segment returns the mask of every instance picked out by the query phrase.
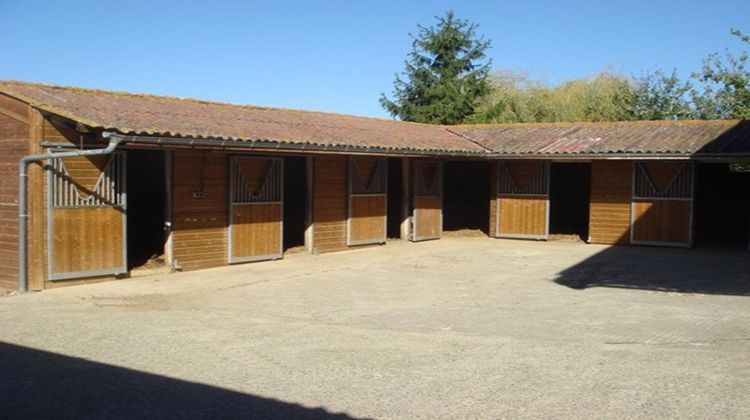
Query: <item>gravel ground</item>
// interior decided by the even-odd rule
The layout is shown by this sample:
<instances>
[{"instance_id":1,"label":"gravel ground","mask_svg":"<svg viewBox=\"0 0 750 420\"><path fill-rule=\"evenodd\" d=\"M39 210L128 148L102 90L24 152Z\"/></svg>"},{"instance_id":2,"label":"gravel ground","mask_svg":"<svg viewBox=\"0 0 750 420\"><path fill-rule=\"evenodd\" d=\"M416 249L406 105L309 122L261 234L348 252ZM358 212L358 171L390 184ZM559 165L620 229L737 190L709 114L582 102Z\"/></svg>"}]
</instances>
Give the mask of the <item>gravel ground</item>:
<instances>
[{"instance_id":1,"label":"gravel ground","mask_svg":"<svg viewBox=\"0 0 750 420\"><path fill-rule=\"evenodd\" d=\"M750 418L750 254L732 250L688 250L626 247L614 248L564 241L547 243L460 237L416 244L397 241L384 246L318 256L296 253L284 260L73 287L0 298L0 405L3 416L72 418L137 417L261 417L477 418Z\"/></svg>"}]
</instances>

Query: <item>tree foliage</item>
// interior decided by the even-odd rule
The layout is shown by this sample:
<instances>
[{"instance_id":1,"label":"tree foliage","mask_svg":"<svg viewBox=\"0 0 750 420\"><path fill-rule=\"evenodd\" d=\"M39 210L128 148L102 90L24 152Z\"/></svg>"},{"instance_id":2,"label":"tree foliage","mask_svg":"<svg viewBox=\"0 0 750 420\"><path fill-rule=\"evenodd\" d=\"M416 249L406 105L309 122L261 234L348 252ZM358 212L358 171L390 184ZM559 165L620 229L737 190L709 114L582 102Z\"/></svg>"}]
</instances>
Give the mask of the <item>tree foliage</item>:
<instances>
[{"instance_id":1,"label":"tree foliage","mask_svg":"<svg viewBox=\"0 0 750 420\"><path fill-rule=\"evenodd\" d=\"M693 78L703 83L702 90L693 92L697 118L718 119L731 118L750 119L750 71L747 67L748 63L748 51L743 51L736 57L726 49L723 57L716 53L710 54L703 62L702 71L693 74ZM732 29L731 34L738 37L742 42L750 44L750 36L743 33L737 29Z\"/></svg>"},{"instance_id":2,"label":"tree foliage","mask_svg":"<svg viewBox=\"0 0 750 420\"><path fill-rule=\"evenodd\" d=\"M645 73L639 78L634 81L634 88L632 108L633 118L637 120L671 120L692 118L695 113L690 100L690 93L694 91L689 81L681 81L674 69L669 76L659 69Z\"/></svg>"},{"instance_id":3,"label":"tree foliage","mask_svg":"<svg viewBox=\"0 0 750 420\"><path fill-rule=\"evenodd\" d=\"M555 86L520 72L501 70L489 76L490 61L482 62L490 42L476 36L477 25L455 18L450 10L444 17L437 17L438 23L435 27L419 27L418 37L414 37L413 49L405 63L404 79L396 75L393 101L381 94L380 102L393 116L405 120L438 124L540 122L705 119L750 119L750 58L746 50L735 56L726 49L724 54L712 53L705 58L701 70L682 81L675 70L668 74L659 69L629 77L605 70L589 78L567 80ZM750 44L750 36L733 28L730 33L746 44Z\"/></svg>"},{"instance_id":4,"label":"tree foliage","mask_svg":"<svg viewBox=\"0 0 750 420\"><path fill-rule=\"evenodd\" d=\"M455 17L452 11L447 11L444 17L435 17L438 21L436 26L426 27L419 25L417 37L413 36L412 50L405 63L404 78L396 74L392 101L385 94L381 94L380 103L391 115L405 121L442 124L456 124L464 122L470 116L474 114L479 100L490 92L489 78L490 60L484 61L490 42L476 35L477 25Z\"/></svg>"},{"instance_id":5,"label":"tree foliage","mask_svg":"<svg viewBox=\"0 0 750 420\"><path fill-rule=\"evenodd\" d=\"M596 121L628 120L632 118L633 89L630 82L627 78L605 71L590 78L570 80L556 86L551 86L541 81L533 79L521 73L506 71L502 71L492 75L493 92L483 101L478 113L470 120L474 122L507 123L514 122Z\"/></svg>"}]
</instances>

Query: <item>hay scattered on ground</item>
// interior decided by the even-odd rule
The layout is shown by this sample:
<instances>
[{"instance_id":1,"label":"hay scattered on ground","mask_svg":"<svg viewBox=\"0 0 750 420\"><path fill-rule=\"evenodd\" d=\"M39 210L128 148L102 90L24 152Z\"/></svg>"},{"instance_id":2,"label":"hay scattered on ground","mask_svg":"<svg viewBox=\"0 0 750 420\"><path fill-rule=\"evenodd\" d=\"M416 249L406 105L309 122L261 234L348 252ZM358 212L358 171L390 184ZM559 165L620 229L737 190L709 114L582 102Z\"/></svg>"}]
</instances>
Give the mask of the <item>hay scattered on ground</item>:
<instances>
[{"instance_id":1,"label":"hay scattered on ground","mask_svg":"<svg viewBox=\"0 0 750 420\"><path fill-rule=\"evenodd\" d=\"M552 241L561 241L578 242L582 243L586 242L580 237L582 236L575 234L550 234L549 236L549 240Z\"/></svg>"},{"instance_id":2,"label":"hay scattered on ground","mask_svg":"<svg viewBox=\"0 0 750 420\"><path fill-rule=\"evenodd\" d=\"M487 237L486 233L479 229L459 229L461 230L444 231L443 236L448 237Z\"/></svg>"}]
</instances>

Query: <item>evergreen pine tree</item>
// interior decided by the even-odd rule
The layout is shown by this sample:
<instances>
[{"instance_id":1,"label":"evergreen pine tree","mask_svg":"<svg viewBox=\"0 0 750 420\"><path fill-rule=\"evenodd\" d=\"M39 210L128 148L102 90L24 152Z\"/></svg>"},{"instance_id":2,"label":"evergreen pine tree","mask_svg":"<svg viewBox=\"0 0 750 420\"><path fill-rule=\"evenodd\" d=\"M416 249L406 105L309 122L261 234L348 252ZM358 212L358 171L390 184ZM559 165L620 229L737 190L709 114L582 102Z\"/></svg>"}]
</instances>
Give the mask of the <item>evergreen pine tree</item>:
<instances>
[{"instance_id":1,"label":"evergreen pine tree","mask_svg":"<svg viewBox=\"0 0 750 420\"><path fill-rule=\"evenodd\" d=\"M485 53L491 42L476 35L477 25L455 17L453 11L447 11L444 17L436 17L438 24L434 27L426 27L418 25L419 32L413 41L413 49L405 63L404 79L397 75L394 82L394 100L389 99L385 94L381 94L380 103L391 115L405 121L440 124L458 124L464 122L475 113L479 100L490 92L491 88L488 78L490 67L490 60L480 62L485 59Z\"/></svg>"}]
</instances>

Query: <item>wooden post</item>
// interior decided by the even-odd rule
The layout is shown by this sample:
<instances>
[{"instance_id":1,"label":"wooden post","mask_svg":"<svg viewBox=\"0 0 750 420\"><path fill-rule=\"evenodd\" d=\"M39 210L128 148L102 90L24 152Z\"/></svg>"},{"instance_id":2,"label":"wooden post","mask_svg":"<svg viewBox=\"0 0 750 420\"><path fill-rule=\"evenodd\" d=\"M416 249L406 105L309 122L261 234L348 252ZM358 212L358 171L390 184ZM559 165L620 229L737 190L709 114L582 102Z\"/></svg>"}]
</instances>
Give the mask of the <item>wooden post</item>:
<instances>
[{"instance_id":1,"label":"wooden post","mask_svg":"<svg viewBox=\"0 0 750 420\"><path fill-rule=\"evenodd\" d=\"M27 187L28 201L28 255L27 259L28 267L28 290L43 290L45 285L46 261L45 251L47 246L46 240L47 236L46 228L47 212L45 188L45 170L46 162L35 162L29 166L29 178ZM29 135L29 154L38 154L43 153L44 149L41 144L43 140L44 118L40 112L32 108L30 112Z\"/></svg>"},{"instance_id":2,"label":"wooden post","mask_svg":"<svg viewBox=\"0 0 750 420\"><path fill-rule=\"evenodd\" d=\"M411 183L410 158L402 158L402 196L401 201L402 201L400 233L400 239L410 239L411 229L411 203L412 199L411 188Z\"/></svg>"}]
</instances>

